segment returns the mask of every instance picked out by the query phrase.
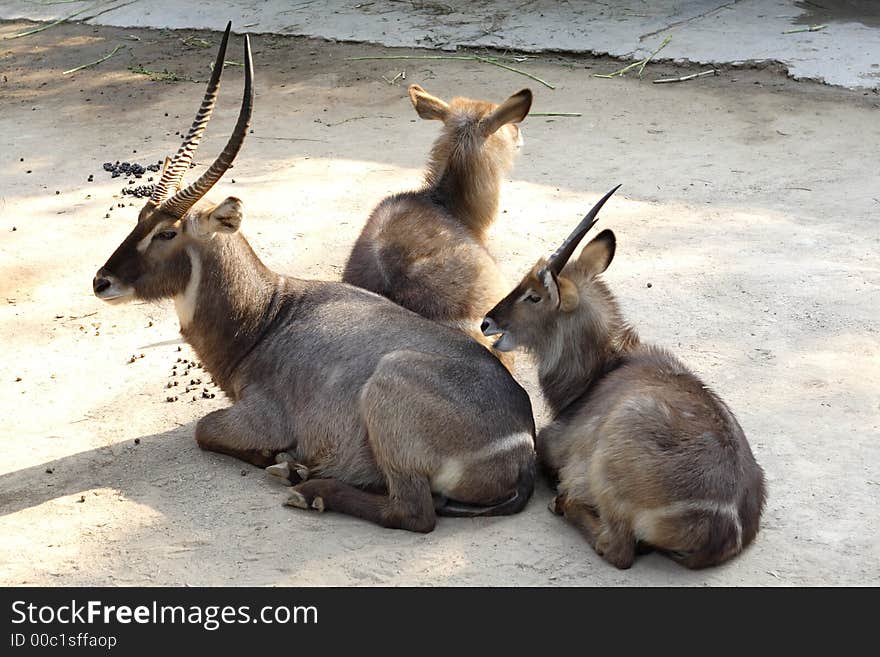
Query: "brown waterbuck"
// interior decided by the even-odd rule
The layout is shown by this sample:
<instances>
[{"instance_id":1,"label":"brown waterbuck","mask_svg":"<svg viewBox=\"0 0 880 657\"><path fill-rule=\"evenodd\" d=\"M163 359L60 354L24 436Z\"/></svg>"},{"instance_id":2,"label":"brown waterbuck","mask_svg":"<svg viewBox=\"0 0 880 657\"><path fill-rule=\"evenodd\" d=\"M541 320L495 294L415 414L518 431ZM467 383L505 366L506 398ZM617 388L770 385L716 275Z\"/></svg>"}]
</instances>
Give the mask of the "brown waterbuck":
<instances>
[{"instance_id":1,"label":"brown waterbuck","mask_svg":"<svg viewBox=\"0 0 880 657\"><path fill-rule=\"evenodd\" d=\"M154 193L139 214L138 223L96 275L93 292L105 301L174 299L182 333L233 405L202 417L195 430L198 446L288 474L298 482L287 503L297 507L340 511L390 527L426 532L434 527L437 514L466 516L510 514L521 510L532 493L535 467L534 424L529 398L501 364L481 346L459 332L427 320L373 293L341 283L301 280L276 274L264 266L238 230L243 216L242 202L232 196L216 205L203 197L230 167L246 136L253 100L251 52L245 36L245 92L237 124L221 155L197 181L181 190L180 183L215 104L229 33L228 26L201 109L178 154L168 161Z\"/></svg>"},{"instance_id":2,"label":"brown waterbuck","mask_svg":"<svg viewBox=\"0 0 880 657\"><path fill-rule=\"evenodd\" d=\"M412 85L408 93L420 118L443 121L443 131L432 147L423 189L396 194L384 199L373 211L352 250L342 279L346 282L376 292L425 317L459 329L491 348L493 341L481 334L478 327L485 312L504 296L508 287L486 246L487 232L496 217L502 178L512 167L515 153L523 141L518 125L528 114L532 101L532 91L523 88L500 105L458 97L448 103L430 94L417 85ZM512 367L512 355L503 358L505 364Z\"/></svg>"},{"instance_id":3,"label":"brown waterbuck","mask_svg":"<svg viewBox=\"0 0 880 657\"><path fill-rule=\"evenodd\" d=\"M661 550L687 567L698 568L718 564L739 553L757 534L765 496L764 478L742 430L730 409L669 351L641 343L637 334L624 320L615 299L600 277L613 259L616 241L610 229L602 232L586 245L578 258L569 264L570 256L596 220L596 215L617 187L604 196L550 259L541 259L515 289L486 316L481 327L485 335L500 336L495 349L508 350L520 346L536 355L541 388L555 418L538 436L539 460L558 482L557 496L550 507L580 529L597 553L619 568L632 566L637 548Z\"/></svg>"}]
</instances>

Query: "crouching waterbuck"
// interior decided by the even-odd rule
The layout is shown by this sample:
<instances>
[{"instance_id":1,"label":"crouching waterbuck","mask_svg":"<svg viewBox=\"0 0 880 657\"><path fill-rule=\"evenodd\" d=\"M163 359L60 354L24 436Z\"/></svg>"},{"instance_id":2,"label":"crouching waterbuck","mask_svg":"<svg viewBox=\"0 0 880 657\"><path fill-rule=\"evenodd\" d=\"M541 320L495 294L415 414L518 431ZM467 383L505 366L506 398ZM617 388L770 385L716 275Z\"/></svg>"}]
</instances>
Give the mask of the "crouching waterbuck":
<instances>
[{"instance_id":1,"label":"crouching waterbuck","mask_svg":"<svg viewBox=\"0 0 880 657\"><path fill-rule=\"evenodd\" d=\"M238 121L221 155L197 181L181 190L180 182L214 107L229 31L227 27L201 109L179 152L167 163L160 180L133 229L94 278L94 293L105 301L174 299L183 337L193 346L206 369L234 404L208 414L196 424L197 445L287 474L296 482L287 504L308 509L331 509L370 520L384 526L426 532L434 527L437 515L504 515L521 510L532 493L535 467L534 424L528 395L490 353L462 333L429 321L373 293L340 283L301 280L276 274L265 267L239 231L243 213L242 202L234 196L213 204L203 197L231 165L246 136L253 100L251 52L245 37L245 91Z\"/></svg>"},{"instance_id":2,"label":"crouching waterbuck","mask_svg":"<svg viewBox=\"0 0 880 657\"><path fill-rule=\"evenodd\" d=\"M531 90L522 89L500 105L456 97L449 104L413 84L409 91L412 103L420 118L443 121L443 131L432 147L424 188L417 191L396 194L383 200L373 211L354 246L343 275L343 281L380 294L432 320L458 328L490 348L494 340L481 335L478 327L483 316L509 289L486 245L487 231L496 218L501 180L510 169L522 139L518 124L528 115L532 100ZM507 366L512 367L512 355L502 357Z\"/></svg>"},{"instance_id":3,"label":"crouching waterbuck","mask_svg":"<svg viewBox=\"0 0 880 657\"><path fill-rule=\"evenodd\" d=\"M555 419L538 434L539 460L558 481L558 494L550 507L580 529L597 553L619 568L630 567L638 547L663 551L686 567L697 568L718 564L739 553L756 535L765 497L764 477L738 422L727 406L675 357L663 349L641 343L635 331L623 319L616 300L600 277L613 260L616 239L610 229L602 232L586 245L578 258L568 264L572 253L596 220L596 214L615 189L606 194L549 260L541 259L514 290L486 316L481 329L488 335L500 335L496 349L523 347L536 355L540 384Z\"/></svg>"}]
</instances>

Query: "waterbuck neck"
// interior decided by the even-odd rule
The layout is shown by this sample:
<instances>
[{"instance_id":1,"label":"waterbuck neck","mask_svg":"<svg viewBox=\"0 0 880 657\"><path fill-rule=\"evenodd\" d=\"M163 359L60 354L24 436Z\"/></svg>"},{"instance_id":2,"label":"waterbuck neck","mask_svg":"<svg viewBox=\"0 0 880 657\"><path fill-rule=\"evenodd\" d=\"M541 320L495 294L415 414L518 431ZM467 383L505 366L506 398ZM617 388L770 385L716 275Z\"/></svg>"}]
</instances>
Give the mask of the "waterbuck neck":
<instances>
[{"instance_id":1,"label":"waterbuck neck","mask_svg":"<svg viewBox=\"0 0 880 657\"><path fill-rule=\"evenodd\" d=\"M481 151L478 146L468 146L460 144L450 152L448 145L441 138L432 150L426 178L426 190L434 202L442 206L460 222L472 231L479 241L485 242L486 232L495 219L498 210L501 179L512 166L512 158Z\"/></svg>"},{"instance_id":2,"label":"waterbuck neck","mask_svg":"<svg viewBox=\"0 0 880 657\"><path fill-rule=\"evenodd\" d=\"M262 338L265 330L277 312L277 298L283 279L263 265L246 240L239 233L229 235L219 234L204 242L186 247L191 263L190 279L185 292L174 299L181 326L181 333L196 352L215 382L229 395L233 396L233 376L238 365Z\"/></svg>"},{"instance_id":3,"label":"waterbuck neck","mask_svg":"<svg viewBox=\"0 0 880 657\"><path fill-rule=\"evenodd\" d=\"M560 315L552 330L542 337L540 342L529 349L537 359L539 380L544 396L556 416L573 402L584 396L599 379L620 365L628 354L640 344L639 336L623 319L613 299L608 292L601 304L596 304L595 297L590 300L592 310L586 310L587 300L582 293L581 308L576 308L573 312Z\"/></svg>"}]
</instances>

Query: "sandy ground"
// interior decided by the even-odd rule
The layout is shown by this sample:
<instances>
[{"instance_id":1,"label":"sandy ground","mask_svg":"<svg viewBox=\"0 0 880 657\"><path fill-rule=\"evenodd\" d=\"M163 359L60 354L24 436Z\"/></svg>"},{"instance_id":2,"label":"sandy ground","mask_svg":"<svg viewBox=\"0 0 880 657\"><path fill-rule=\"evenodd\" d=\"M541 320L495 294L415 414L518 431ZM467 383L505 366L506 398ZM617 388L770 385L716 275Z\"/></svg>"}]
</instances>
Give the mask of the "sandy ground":
<instances>
[{"instance_id":1,"label":"sandy ground","mask_svg":"<svg viewBox=\"0 0 880 657\"><path fill-rule=\"evenodd\" d=\"M528 83L536 93L535 111L583 112L580 118L529 117L524 124L525 148L505 188L492 244L511 282L559 241L599 194L620 181L624 186L602 215L618 236L618 252L607 276L644 339L671 347L713 385L735 410L769 479L770 497L757 543L732 564L691 573L656 555L641 558L631 571L620 572L601 562L574 530L546 511L551 492L543 484L522 515L484 520L443 519L430 536L388 531L342 515L300 512L283 506L284 491L255 467L196 449L192 436L195 420L225 403L221 396L166 402L168 381L210 378L198 370L170 378L176 359L194 357L180 340L172 304L107 306L92 297L90 279L134 223L139 206L118 195L125 182L102 171L104 161L153 162L175 149L202 95L202 83L153 81L128 69L135 65L205 80L217 34L63 25L28 38L0 41L0 455L0 584L138 584L715 585L880 584L880 398L880 294L877 151L880 135L877 96L794 83L768 71L737 71L678 85L590 77L619 67L611 60L543 58L520 65L557 85L555 92L501 69L472 62L350 62L345 57L389 53L381 48L276 37L255 38L258 89L253 130L239 159L214 194L242 196L248 212L243 231L270 267L304 277L335 279L370 208L386 194L414 186L438 126L415 119L404 85L417 81L436 94L502 98ZM219 150L236 116L242 70L229 67L219 108L199 156L208 163ZM534 399L539 425L547 420L530 366L521 359L520 375ZM98 58L119 42L127 48L98 67L66 76L61 71ZM28 23L0 23L0 37L20 32ZM181 42L192 34L211 43L207 50ZM652 65L651 75L691 71ZM386 83L396 75L406 68L406 82ZM237 40L229 59L241 58Z\"/></svg>"}]
</instances>

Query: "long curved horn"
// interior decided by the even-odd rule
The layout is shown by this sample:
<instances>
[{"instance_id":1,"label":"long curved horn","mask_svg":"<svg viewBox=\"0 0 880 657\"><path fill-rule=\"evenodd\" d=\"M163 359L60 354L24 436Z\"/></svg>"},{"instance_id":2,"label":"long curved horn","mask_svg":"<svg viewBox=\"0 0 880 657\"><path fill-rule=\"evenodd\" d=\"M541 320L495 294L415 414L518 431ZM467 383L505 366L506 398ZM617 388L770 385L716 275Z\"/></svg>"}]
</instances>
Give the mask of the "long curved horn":
<instances>
[{"instance_id":1,"label":"long curved horn","mask_svg":"<svg viewBox=\"0 0 880 657\"><path fill-rule=\"evenodd\" d=\"M253 66L248 35L245 36L244 53L245 83L242 104L236 125L230 138L222 152L203 175L189 186L179 191L172 197L162 203L159 209L176 217L181 217L218 182L223 175L231 166L245 139L250 122L252 111L254 95L253 86Z\"/></svg>"},{"instance_id":2,"label":"long curved horn","mask_svg":"<svg viewBox=\"0 0 880 657\"><path fill-rule=\"evenodd\" d=\"M226 27L202 103L198 112L181 146L172 159L170 164L163 169L161 178L155 186L150 198L156 204L160 203L178 188L183 176L188 169L214 109L217 100L231 26L231 20Z\"/></svg>"},{"instance_id":3,"label":"long curved horn","mask_svg":"<svg viewBox=\"0 0 880 657\"><path fill-rule=\"evenodd\" d=\"M545 269L550 271L557 276L567 263L575 249L587 233L598 220L597 216L604 203L621 187L620 183L604 195L591 209L585 217L572 232L555 252L551 255L546 264Z\"/></svg>"}]
</instances>

